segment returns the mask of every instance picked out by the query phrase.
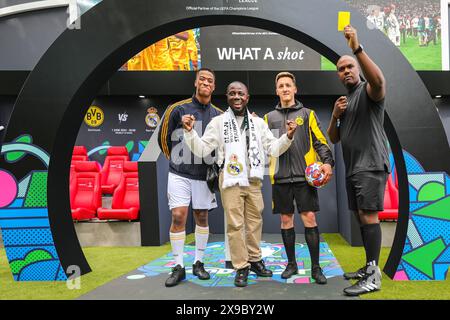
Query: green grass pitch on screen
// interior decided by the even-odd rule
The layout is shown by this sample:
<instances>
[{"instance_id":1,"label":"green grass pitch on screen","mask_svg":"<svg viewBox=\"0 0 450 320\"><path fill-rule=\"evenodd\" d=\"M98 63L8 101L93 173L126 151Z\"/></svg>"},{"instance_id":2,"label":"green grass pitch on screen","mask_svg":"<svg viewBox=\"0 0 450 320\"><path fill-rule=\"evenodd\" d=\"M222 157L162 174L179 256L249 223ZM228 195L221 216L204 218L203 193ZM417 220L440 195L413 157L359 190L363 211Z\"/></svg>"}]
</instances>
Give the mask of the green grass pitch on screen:
<instances>
[{"instance_id":1,"label":"green grass pitch on screen","mask_svg":"<svg viewBox=\"0 0 450 320\"><path fill-rule=\"evenodd\" d=\"M407 38L405 43L401 42L400 50L407 59L411 64L415 70L423 70L440 71L442 70L441 47L441 42L440 37L437 41L437 43L435 46L431 41L427 47L419 47L418 40L417 38ZM322 56L321 59L321 70L328 70L336 71L336 66L330 61ZM364 43L362 39L361 38L361 43Z\"/></svg>"}]
</instances>

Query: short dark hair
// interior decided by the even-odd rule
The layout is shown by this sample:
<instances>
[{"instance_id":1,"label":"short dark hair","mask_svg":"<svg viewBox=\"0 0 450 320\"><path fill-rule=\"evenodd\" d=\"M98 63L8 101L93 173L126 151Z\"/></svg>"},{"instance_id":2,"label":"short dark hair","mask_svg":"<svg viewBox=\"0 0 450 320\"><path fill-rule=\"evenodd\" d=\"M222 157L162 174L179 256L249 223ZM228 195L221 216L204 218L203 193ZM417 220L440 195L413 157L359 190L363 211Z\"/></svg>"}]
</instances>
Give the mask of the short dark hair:
<instances>
[{"instance_id":1,"label":"short dark hair","mask_svg":"<svg viewBox=\"0 0 450 320\"><path fill-rule=\"evenodd\" d=\"M295 77L292 73L288 72L281 72L276 75L275 84L277 87L277 83L280 78L286 77L291 78L295 86L296 86L296 81Z\"/></svg>"},{"instance_id":2,"label":"short dark hair","mask_svg":"<svg viewBox=\"0 0 450 320\"><path fill-rule=\"evenodd\" d=\"M233 84L238 83L236 84L241 84L246 90L248 95L248 86L244 83L240 81L234 81L230 83L227 86L226 90L226 94L228 94L229 87Z\"/></svg>"},{"instance_id":3,"label":"short dark hair","mask_svg":"<svg viewBox=\"0 0 450 320\"><path fill-rule=\"evenodd\" d=\"M196 73L196 76L197 78L200 72L201 71L205 71L210 72L213 76L215 81L216 77L215 72L211 69L205 67L201 67L203 68L198 69Z\"/></svg>"}]
</instances>

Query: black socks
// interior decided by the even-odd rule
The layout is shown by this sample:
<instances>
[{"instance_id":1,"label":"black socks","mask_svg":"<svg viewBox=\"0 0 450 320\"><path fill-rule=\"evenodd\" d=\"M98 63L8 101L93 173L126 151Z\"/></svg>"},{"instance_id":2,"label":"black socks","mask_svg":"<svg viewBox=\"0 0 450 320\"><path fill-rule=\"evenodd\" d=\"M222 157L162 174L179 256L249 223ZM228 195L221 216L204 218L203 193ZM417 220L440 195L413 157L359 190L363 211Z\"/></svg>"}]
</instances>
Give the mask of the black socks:
<instances>
[{"instance_id":1,"label":"black socks","mask_svg":"<svg viewBox=\"0 0 450 320\"><path fill-rule=\"evenodd\" d=\"M295 249L295 232L294 228L289 228L291 229L281 229L281 232L284 245L286 253L288 259L288 263L291 263L296 264Z\"/></svg>"},{"instance_id":2,"label":"black socks","mask_svg":"<svg viewBox=\"0 0 450 320\"><path fill-rule=\"evenodd\" d=\"M366 264L373 263L374 260L377 266L378 265L380 252L381 248L381 243L382 237L381 228L379 223L375 224L369 224L361 226L364 247L366 252Z\"/></svg>"},{"instance_id":3,"label":"black socks","mask_svg":"<svg viewBox=\"0 0 450 320\"><path fill-rule=\"evenodd\" d=\"M320 244L319 231L317 226L311 228L305 227L305 237L308 247L310 254L311 260L311 264L312 268L314 267L318 267L320 266L319 261L319 250Z\"/></svg>"}]
</instances>

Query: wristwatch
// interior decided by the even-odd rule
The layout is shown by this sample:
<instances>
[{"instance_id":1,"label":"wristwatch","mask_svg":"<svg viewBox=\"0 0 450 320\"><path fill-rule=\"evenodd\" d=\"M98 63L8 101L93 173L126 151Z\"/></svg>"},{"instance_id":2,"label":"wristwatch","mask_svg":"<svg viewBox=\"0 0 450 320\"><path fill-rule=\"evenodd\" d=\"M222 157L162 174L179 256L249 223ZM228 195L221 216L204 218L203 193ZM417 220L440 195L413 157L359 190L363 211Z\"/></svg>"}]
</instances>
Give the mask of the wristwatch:
<instances>
[{"instance_id":1,"label":"wristwatch","mask_svg":"<svg viewBox=\"0 0 450 320\"><path fill-rule=\"evenodd\" d=\"M356 55L361 52L363 51L363 46L360 44L357 49L352 53L355 55Z\"/></svg>"}]
</instances>

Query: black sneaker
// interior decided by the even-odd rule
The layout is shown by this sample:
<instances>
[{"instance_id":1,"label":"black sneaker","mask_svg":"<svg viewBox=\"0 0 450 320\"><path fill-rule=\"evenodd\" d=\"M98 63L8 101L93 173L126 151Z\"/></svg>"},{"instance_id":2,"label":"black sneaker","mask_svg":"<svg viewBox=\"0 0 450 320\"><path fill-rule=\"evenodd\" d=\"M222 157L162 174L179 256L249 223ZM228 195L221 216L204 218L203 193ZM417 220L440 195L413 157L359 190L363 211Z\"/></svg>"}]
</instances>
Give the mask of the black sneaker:
<instances>
[{"instance_id":1,"label":"black sneaker","mask_svg":"<svg viewBox=\"0 0 450 320\"><path fill-rule=\"evenodd\" d=\"M172 271L168 279L166 280L165 285L167 287L171 287L175 286L180 282L186 278L185 268L178 264L173 269L172 267Z\"/></svg>"},{"instance_id":2,"label":"black sneaker","mask_svg":"<svg viewBox=\"0 0 450 320\"><path fill-rule=\"evenodd\" d=\"M362 279L366 274L367 266L365 266L354 272L347 272L343 275L346 280L357 279Z\"/></svg>"},{"instance_id":3,"label":"black sneaker","mask_svg":"<svg viewBox=\"0 0 450 320\"><path fill-rule=\"evenodd\" d=\"M246 268L238 269L236 272L235 280L234 282L235 286L240 287L246 287L248 283L247 282L249 273L249 269L247 266Z\"/></svg>"},{"instance_id":4,"label":"black sneaker","mask_svg":"<svg viewBox=\"0 0 450 320\"><path fill-rule=\"evenodd\" d=\"M272 277L273 274L271 270L266 269L263 259L259 261L255 262L250 262L250 270L254 272L259 276L264 277Z\"/></svg>"},{"instance_id":5,"label":"black sneaker","mask_svg":"<svg viewBox=\"0 0 450 320\"><path fill-rule=\"evenodd\" d=\"M381 288L381 272L378 266L368 266L366 272L365 276L358 281L358 282L353 285L349 287L344 289L344 293L349 296L356 296L367 293L380 290Z\"/></svg>"},{"instance_id":6,"label":"black sneaker","mask_svg":"<svg viewBox=\"0 0 450 320\"><path fill-rule=\"evenodd\" d=\"M294 275L298 273L298 267L296 263L296 262L294 263L288 263L285 270L282 272L281 277L281 278L286 279L290 278L293 274Z\"/></svg>"},{"instance_id":7,"label":"black sneaker","mask_svg":"<svg viewBox=\"0 0 450 320\"><path fill-rule=\"evenodd\" d=\"M325 276L324 276L321 268L317 266L318 267L313 267L311 271L311 275L313 279L314 279L317 284L326 284L327 282L327 280Z\"/></svg>"},{"instance_id":8,"label":"black sneaker","mask_svg":"<svg viewBox=\"0 0 450 320\"><path fill-rule=\"evenodd\" d=\"M201 262L197 260L193 266L193 274L199 278L201 280L206 280L210 279L210 275L204 268L204 264Z\"/></svg>"}]
</instances>

